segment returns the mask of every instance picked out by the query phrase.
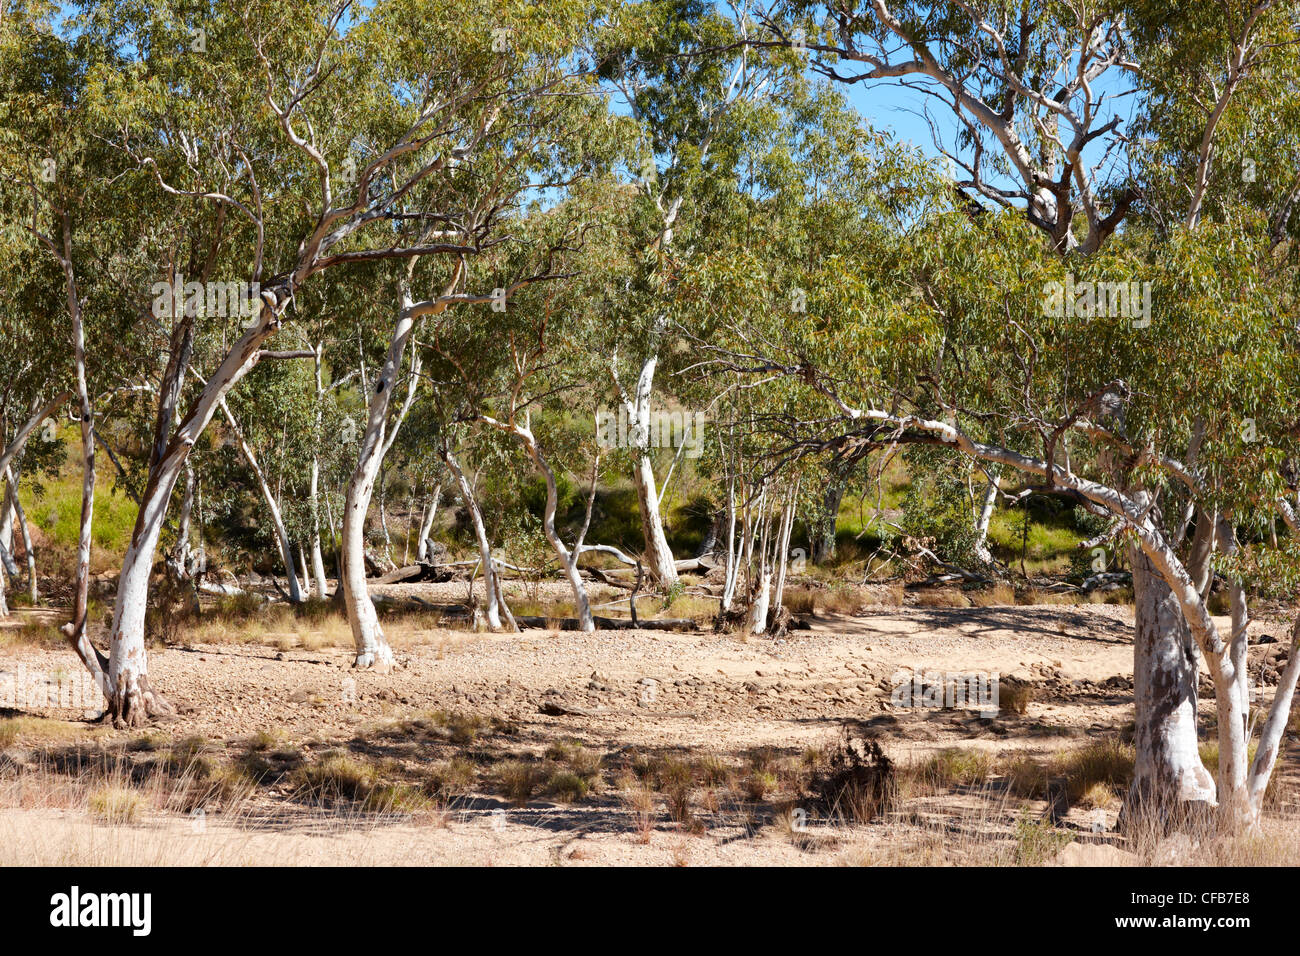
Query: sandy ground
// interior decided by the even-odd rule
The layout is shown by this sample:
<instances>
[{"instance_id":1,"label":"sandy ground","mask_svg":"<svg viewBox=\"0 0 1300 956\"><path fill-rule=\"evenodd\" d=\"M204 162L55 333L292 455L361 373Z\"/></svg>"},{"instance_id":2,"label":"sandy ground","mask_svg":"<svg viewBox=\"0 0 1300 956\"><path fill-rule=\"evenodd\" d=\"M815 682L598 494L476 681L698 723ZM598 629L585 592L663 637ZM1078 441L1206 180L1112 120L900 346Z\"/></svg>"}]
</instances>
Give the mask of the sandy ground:
<instances>
[{"instance_id":1,"label":"sandy ground","mask_svg":"<svg viewBox=\"0 0 1300 956\"><path fill-rule=\"evenodd\" d=\"M477 760L541 754L555 740L578 740L612 764L633 751L720 755L739 760L759 746L790 756L834 740L846 722L878 738L895 759L912 760L949 746L1051 754L1118 731L1132 718L1131 609L1104 605L878 609L850 617L813 617L812 627L775 641L706 633L529 631L512 636L433 629L403 635L393 674L356 672L346 647L278 650L274 643L202 645L151 651L151 680L181 711L159 730L172 740L199 735L214 752L240 753L257 731L272 731L294 746L297 761L335 750L387 761L416 777L435 761L456 755L455 748L411 725L434 712L471 714L509 728L461 749ZM200 822L159 813L134 826L107 827L87 819L85 809L50 807L0 809L0 856L13 863L72 860L201 863L578 863L713 864L869 862L885 827L828 828L794 834L773 825L755 828L750 811L724 798L695 836L661 820L646 841L626 803L608 788L571 805L535 799L520 809L489 793L476 793L429 817L347 815L294 804L283 786L260 789L234 819L217 812ZM1033 684L1036 693L1025 714L987 718L972 709L898 708L889 699L899 674L909 670L994 673ZM0 659L0 672L68 672L74 663L66 651L11 648ZM83 724L86 738L75 746L127 750L139 734ZM463 598L464 585L404 585L386 589L437 601ZM8 753L17 762L34 760L40 748L20 739ZM27 712L68 720L85 720L79 712L46 708ZM1089 827L1080 810L1073 825Z\"/></svg>"}]
</instances>

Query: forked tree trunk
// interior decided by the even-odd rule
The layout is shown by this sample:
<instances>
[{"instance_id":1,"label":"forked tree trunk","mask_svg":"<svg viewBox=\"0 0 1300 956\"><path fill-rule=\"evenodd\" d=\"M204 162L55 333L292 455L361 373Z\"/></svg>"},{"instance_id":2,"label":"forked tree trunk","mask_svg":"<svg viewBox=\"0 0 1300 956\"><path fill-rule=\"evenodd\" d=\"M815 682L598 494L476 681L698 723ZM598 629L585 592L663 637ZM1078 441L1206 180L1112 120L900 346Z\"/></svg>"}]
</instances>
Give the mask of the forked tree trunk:
<instances>
[{"instance_id":1,"label":"forked tree trunk","mask_svg":"<svg viewBox=\"0 0 1300 956\"><path fill-rule=\"evenodd\" d=\"M1134 688L1136 723L1134 737L1136 754L1133 780L1123 809L1128 822L1144 819L1168 820L1176 804L1215 802L1216 785L1200 759L1197 734L1198 650L1176 597L1139 547L1130 547L1135 599Z\"/></svg>"},{"instance_id":2,"label":"forked tree trunk","mask_svg":"<svg viewBox=\"0 0 1300 956\"><path fill-rule=\"evenodd\" d=\"M629 421L629 429L637 452L633 478L638 497L645 549L645 565L660 588L667 588L676 583L678 578L673 556L664 531L652 461L648 452L652 436L651 407L651 395L658 357L652 355L644 362L638 380L635 394L630 398L624 395L622 399Z\"/></svg>"},{"instance_id":3,"label":"forked tree trunk","mask_svg":"<svg viewBox=\"0 0 1300 956\"><path fill-rule=\"evenodd\" d=\"M590 604L578 567L578 560L582 550L582 539L586 530L585 526L573 550L569 550L559 535L555 524L558 507L558 491L553 471L543 455L528 425L522 427L512 422L503 423L486 416L479 416L483 422L515 436L523 445L544 478L547 490L543 519L544 532L560 560L562 568L573 592L577 617L581 631L590 633L595 630Z\"/></svg>"},{"instance_id":4,"label":"forked tree trunk","mask_svg":"<svg viewBox=\"0 0 1300 956\"><path fill-rule=\"evenodd\" d=\"M801 482L797 480L781 512L781 520L777 546L779 557L777 564L776 581L772 603L772 607L776 613L780 612L783 606L784 591L786 582L790 540L795 517L799 488Z\"/></svg>"},{"instance_id":5,"label":"forked tree trunk","mask_svg":"<svg viewBox=\"0 0 1300 956\"><path fill-rule=\"evenodd\" d=\"M736 536L736 513L735 480L734 476L728 479L727 523L726 540L726 555L723 593L721 597L721 612L730 612L733 603L739 567Z\"/></svg>"},{"instance_id":6,"label":"forked tree trunk","mask_svg":"<svg viewBox=\"0 0 1300 956\"><path fill-rule=\"evenodd\" d=\"M109 689L109 713L118 726L138 726L152 715L174 713L172 706L149 685L145 641L145 621L152 565L170 499L190 453L230 389L258 363L260 346L279 328L281 312L289 300L290 288L282 288L275 294L263 289L263 307L257 322L253 322L212 372L187 414L173 432L172 425L192 346L187 342L190 332L183 324L174 334L167 369L164 374L148 477L118 583L110 638Z\"/></svg>"},{"instance_id":7,"label":"forked tree trunk","mask_svg":"<svg viewBox=\"0 0 1300 956\"><path fill-rule=\"evenodd\" d=\"M419 530L417 550L419 561L433 562L433 552L431 536L433 527L438 511L441 494L442 486L439 482L434 489L427 509L425 513Z\"/></svg>"},{"instance_id":8,"label":"forked tree trunk","mask_svg":"<svg viewBox=\"0 0 1300 956\"><path fill-rule=\"evenodd\" d=\"M407 346L414 332L417 320L410 310L413 303L408 290L402 292L402 309L396 321L385 361L372 388L368 404L367 418L357 464L347 487L342 524L341 586L355 645L354 667L390 670L393 662L392 651L384 635L367 589L365 565L365 524L377 477L385 455L395 439L416 392L419 364L418 351L414 351L407 399L393 422L391 432L387 428L392 395Z\"/></svg>"}]
</instances>

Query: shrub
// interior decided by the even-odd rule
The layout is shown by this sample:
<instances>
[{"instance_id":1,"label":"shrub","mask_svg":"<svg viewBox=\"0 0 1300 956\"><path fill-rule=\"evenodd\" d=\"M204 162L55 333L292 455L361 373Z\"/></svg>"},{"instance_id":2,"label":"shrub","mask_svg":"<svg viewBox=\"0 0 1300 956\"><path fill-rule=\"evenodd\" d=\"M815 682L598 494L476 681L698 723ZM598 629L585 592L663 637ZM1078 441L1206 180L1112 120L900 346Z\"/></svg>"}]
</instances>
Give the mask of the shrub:
<instances>
[{"instance_id":1,"label":"shrub","mask_svg":"<svg viewBox=\"0 0 1300 956\"><path fill-rule=\"evenodd\" d=\"M824 768L814 773L809 788L814 807L821 813L830 818L860 823L870 822L888 809L896 794L895 767L877 740L853 737L846 728L841 741L826 754Z\"/></svg>"}]
</instances>

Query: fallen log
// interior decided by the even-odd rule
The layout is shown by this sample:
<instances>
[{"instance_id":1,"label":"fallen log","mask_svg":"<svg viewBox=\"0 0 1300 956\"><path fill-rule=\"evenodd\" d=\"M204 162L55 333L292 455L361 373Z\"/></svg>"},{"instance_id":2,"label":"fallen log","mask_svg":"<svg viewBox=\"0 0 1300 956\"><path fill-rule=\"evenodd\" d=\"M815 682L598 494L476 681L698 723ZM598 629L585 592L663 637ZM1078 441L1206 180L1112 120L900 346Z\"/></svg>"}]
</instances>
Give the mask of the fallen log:
<instances>
[{"instance_id":1,"label":"fallen log","mask_svg":"<svg viewBox=\"0 0 1300 956\"><path fill-rule=\"evenodd\" d=\"M620 619L597 616L593 616L593 621L598 629L645 630L673 631L680 630L693 630L699 627L692 619L674 619L642 620L635 622L629 619ZM526 616L516 615L516 621L522 627L543 629L580 630L580 621L575 618L550 618L532 615Z\"/></svg>"},{"instance_id":2,"label":"fallen log","mask_svg":"<svg viewBox=\"0 0 1300 956\"><path fill-rule=\"evenodd\" d=\"M449 565L438 565L421 562L405 566L389 572L378 578L375 583L384 584L427 582L440 583L452 580L456 576Z\"/></svg>"}]
</instances>

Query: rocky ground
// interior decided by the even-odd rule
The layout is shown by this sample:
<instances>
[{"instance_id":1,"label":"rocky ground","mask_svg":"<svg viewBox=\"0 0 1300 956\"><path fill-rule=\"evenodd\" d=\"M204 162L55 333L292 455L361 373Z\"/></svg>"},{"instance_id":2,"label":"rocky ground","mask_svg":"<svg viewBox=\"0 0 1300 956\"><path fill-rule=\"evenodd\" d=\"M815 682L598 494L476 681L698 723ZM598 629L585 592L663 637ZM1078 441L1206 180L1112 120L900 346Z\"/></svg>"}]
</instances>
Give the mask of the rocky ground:
<instances>
[{"instance_id":1,"label":"rocky ground","mask_svg":"<svg viewBox=\"0 0 1300 956\"><path fill-rule=\"evenodd\" d=\"M1132 717L1131 609L1109 605L975 607L879 607L850 616L813 616L809 627L776 640L707 633L530 630L520 634L484 634L392 624L398 662L391 675L356 671L337 633L300 624L255 639L154 648L149 662L153 682L179 710L175 720L148 731L117 731L91 723L75 708L18 708L7 715L50 717L37 728L18 727L4 754L14 776L74 751L81 770L112 760L145 765L181 742L220 763L261 768L234 814L215 803L204 825L205 852L228 862L573 862L716 863L869 861L904 830L924 855L947 824L928 828L917 814L862 826L790 826L799 793L747 799L743 781L693 790L690 826L659 803L647 810L629 789L639 759L715 759L752 776L756 758L793 767L806 753L833 745L844 731L879 741L896 764L915 763L948 748L1046 757L1107 737L1119 739ZM0 802L0 833L11 832L10 857L50 855L56 847L91 847L110 860L160 853L166 862L198 851L192 840L165 851L186 828L185 816L160 811L127 826L107 827L78 804L37 806ZM386 778L430 794L429 776L458 758L477 766L476 776L450 798L374 816L338 800L303 799L301 769L338 754L382 768ZM982 714L974 708L900 707L890 692L911 671L998 674L1004 685L1033 688L1025 713ZM554 748L578 747L600 761L589 794L559 800L542 790L525 801L507 799L493 782L504 762L559 761ZM12 643L0 653L0 672L64 676L74 665L68 651ZM1057 822L1080 834L1066 859L1121 852L1107 845L1086 847L1100 818L1113 825L1115 812L1066 808ZM1040 816L1047 804L1004 797L994 811L976 800L989 828L1008 830L1022 804ZM389 591L443 601L445 585L401 585ZM924 812L965 814L962 794L953 791ZM153 851L129 835L144 825L159 838ZM1284 625L1263 623L1260 635L1282 637ZM1269 653L1280 644L1260 644L1255 657Z\"/></svg>"}]
</instances>

